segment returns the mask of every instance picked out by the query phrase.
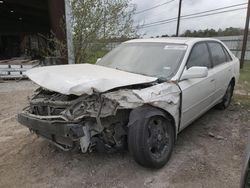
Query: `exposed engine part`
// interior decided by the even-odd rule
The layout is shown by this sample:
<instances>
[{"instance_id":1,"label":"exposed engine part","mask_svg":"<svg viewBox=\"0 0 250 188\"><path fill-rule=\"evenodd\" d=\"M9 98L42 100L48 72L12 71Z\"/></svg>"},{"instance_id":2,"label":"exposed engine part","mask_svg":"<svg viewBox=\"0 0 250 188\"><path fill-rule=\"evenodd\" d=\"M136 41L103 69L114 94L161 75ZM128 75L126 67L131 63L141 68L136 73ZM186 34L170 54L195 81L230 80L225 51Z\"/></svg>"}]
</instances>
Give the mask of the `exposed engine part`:
<instances>
[{"instance_id":1,"label":"exposed engine part","mask_svg":"<svg viewBox=\"0 0 250 188\"><path fill-rule=\"evenodd\" d=\"M84 154L85 153L88 151L88 148L90 144L90 135L89 128L88 126L84 126L82 127L84 134L84 136L80 138L80 144L81 150Z\"/></svg>"},{"instance_id":2,"label":"exposed engine part","mask_svg":"<svg viewBox=\"0 0 250 188\"><path fill-rule=\"evenodd\" d=\"M66 119L70 121L77 121L85 117L106 117L111 115L115 115L118 104L111 100L103 99L101 95L96 94L90 95L92 96L87 95L83 95L79 97L72 95L65 95L43 89L39 89L30 101L30 113L35 115L48 117L49 116L62 116L61 119Z\"/></svg>"}]
</instances>

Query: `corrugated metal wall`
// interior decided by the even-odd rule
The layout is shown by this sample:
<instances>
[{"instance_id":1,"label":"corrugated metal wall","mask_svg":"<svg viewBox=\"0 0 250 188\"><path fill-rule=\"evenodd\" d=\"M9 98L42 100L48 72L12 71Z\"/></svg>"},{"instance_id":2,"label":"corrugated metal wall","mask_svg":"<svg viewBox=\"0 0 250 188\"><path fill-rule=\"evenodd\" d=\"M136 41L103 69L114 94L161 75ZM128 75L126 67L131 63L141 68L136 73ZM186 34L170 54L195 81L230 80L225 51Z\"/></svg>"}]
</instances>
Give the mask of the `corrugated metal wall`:
<instances>
[{"instance_id":1,"label":"corrugated metal wall","mask_svg":"<svg viewBox=\"0 0 250 188\"><path fill-rule=\"evenodd\" d=\"M234 53L236 57L240 58L241 54L241 50L243 41L243 36L225 36L221 37L213 37L220 40L227 45L230 50ZM247 46L247 50L245 56L245 60L250 60L250 38L249 36Z\"/></svg>"}]
</instances>

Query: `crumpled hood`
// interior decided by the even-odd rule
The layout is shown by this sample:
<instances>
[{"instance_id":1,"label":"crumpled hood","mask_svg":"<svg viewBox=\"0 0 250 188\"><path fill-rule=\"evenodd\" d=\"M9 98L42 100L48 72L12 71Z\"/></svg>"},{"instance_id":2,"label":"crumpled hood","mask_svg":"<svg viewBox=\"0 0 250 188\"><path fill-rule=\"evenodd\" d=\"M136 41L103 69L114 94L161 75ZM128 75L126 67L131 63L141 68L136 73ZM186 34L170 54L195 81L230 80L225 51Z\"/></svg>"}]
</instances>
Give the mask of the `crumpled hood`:
<instances>
[{"instance_id":1,"label":"crumpled hood","mask_svg":"<svg viewBox=\"0 0 250 188\"><path fill-rule=\"evenodd\" d=\"M139 84L149 83L157 80L157 78L145 76L141 75L118 70L97 65L87 64L79 64L75 65L67 65L51 66L39 68L35 68L30 70L26 72L26 75L33 81L37 84L46 89L68 95L71 94L78 95L87 94L92 95L93 91L100 92L104 92L119 87L132 85Z\"/></svg>"}]
</instances>

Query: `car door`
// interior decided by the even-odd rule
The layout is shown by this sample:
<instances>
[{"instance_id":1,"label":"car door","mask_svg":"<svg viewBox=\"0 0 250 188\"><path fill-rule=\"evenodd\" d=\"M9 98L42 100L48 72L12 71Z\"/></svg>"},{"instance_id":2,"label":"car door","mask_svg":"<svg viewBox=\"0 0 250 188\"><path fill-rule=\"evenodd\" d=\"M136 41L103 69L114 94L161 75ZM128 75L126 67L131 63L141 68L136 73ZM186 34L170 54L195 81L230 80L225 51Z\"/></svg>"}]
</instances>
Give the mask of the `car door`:
<instances>
[{"instance_id":1,"label":"car door","mask_svg":"<svg viewBox=\"0 0 250 188\"><path fill-rule=\"evenodd\" d=\"M190 55L186 64L186 69L195 66L204 66L208 68L208 76L204 78L197 78L179 81L179 85L182 91L181 122L180 129L184 128L197 118L206 111L212 107L211 102L213 101L213 97L215 90L215 81L214 72L212 68L211 58L209 52L206 42L200 42L195 45L191 51Z\"/></svg>"},{"instance_id":2,"label":"car door","mask_svg":"<svg viewBox=\"0 0 250 188\"><path fill-rule=\"evenodd\" d=\"M215 41L211 41L213 42L208 42L208 46L211 53L212 60L214 68L215 80L215 92L213 102L213 104L215 104L220 100L222 99L226 92L228 86L231 80L233 73L233 63L232 59L225 48L219 43Z\"/></svg>"}]
</instances>

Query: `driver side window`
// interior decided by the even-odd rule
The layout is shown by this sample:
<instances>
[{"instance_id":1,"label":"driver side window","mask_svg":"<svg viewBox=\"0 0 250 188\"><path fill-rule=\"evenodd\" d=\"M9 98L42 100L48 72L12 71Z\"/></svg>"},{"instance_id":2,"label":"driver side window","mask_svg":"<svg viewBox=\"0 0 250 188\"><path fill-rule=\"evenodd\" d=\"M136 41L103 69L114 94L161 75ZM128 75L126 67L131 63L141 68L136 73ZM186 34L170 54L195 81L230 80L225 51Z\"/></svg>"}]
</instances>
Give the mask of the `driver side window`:
<instances>
[{"instance_id":1,"label":"driver side window","mask_svg":"<svg viewBox=\"0 0 250 188\"><path fill-rule=\"evenodd\" d=\"M207 67L208 69L212 67L209 54L208 48L206 44L204 43L199 43L195 45L192 50L189 58L187 64L187 69L191 68L189 67L198 66Z\"/></svg>"}]
</instances>

